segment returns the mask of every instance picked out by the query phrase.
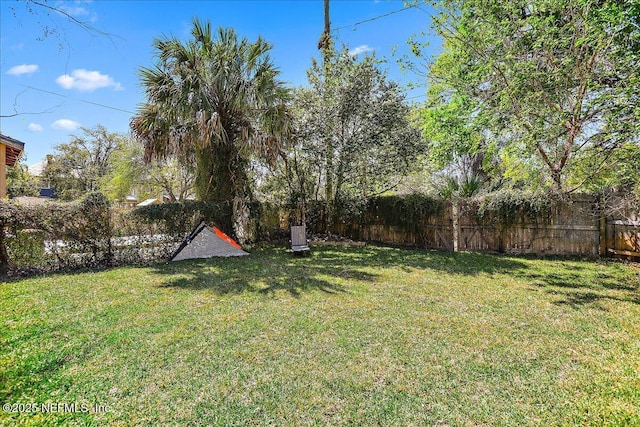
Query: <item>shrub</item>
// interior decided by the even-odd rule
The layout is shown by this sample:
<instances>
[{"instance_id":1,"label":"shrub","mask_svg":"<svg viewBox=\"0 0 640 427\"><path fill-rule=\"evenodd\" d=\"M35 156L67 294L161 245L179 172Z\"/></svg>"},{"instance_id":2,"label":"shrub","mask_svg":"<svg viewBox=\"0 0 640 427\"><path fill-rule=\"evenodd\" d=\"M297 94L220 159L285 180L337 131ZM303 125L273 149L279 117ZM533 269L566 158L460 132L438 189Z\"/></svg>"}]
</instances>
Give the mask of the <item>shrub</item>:
<instances>
[{"instance_id":1,"label":"shrub","mask_svg":"<svg viewBox=\"0 0 640 427\"><path fill-rule=\"evenodd\" d=\"M210 225L216 225L229 235L233 235L230 224L231 206L227 203L185 201L147 206L128 211L114 210L102 193L91 193L80 201L69 203L48 202L42 205L32 206L0 201L0 274L14 274L75 268L108 266L118 264L144 263L168 257L201 220ZM250 205L250 225L254 239L268 240L273 236L278 237L279 225L279 209L274 206L264 206L257 202Z\"/></svg>"},{"instance_id":2,"label":"shrub","mask_svg":"<svg viewBox=\"0 0 640 427\"><path fill-rule=\"evenodd\" d=\"M1 270L5 274L9 269L18 270L48 270L81 266L104 266L112 264L111 241L112 229L110 215L110 206L106 197L100 193L91 193L79 202L69 203L49 203L33 206L24 206L8 202L0 202L0 260L2 264Z\"/></svg>"},{"instance_id":3,"label":"shrub","mask_svg":"<svg viewBox=\"0 0 640 427\"><path fill-rule=\"evenodd\" d=\"M552 207L558 196L552 193L546 192L532 192L509 189L505 189L492 193L490 193L482 197L469 200L468 206L479 221L485 221L498 223L504 226L512 225L521 220L523 221L527 219L534 222L539 222L540 220L549 216Z\"/></svg>"},{"instance_id":4,"label":"shrub","mask_svg":"<svg viewBox=\"0 0 640 427\"><path fill-rule=\"evenodd\" d=\"M159 233L167 234L174 237L184 236L190 232L199 222L204 221L210 225L214 224L223 230L227 234L231 235L232 231L229 219L231 216L231 205L227 203L207 202L186 200L172 203L165 203L136 208L128 214L135 221L139 221L152 227Z\"/></svg>"},{"instance_id":5,"label":"shrub","mask_svg":"<svg viewBox=\"0 0 640 427\"><path fill-rule=\"evenodd\" d=\"M381 222L385 224L399 227L407 231L416 231L423 223L427 218L441 214L446 204L445 200L435 198L421 194L416 193L405 196L383 196L374 198L369 201L368 210L368 222Z\"/></svg>"}]
</instances>

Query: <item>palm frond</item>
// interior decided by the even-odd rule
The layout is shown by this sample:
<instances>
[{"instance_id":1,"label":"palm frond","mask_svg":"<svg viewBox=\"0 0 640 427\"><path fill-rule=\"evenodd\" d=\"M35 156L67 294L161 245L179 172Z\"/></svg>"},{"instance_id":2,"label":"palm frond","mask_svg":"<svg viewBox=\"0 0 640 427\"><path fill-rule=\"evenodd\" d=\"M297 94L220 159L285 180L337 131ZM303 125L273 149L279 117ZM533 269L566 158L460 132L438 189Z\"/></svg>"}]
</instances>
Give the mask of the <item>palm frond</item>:
<instances>
[{"instance_id":1,"label":"palm frond","mask_svg":"<svg viewBox=\"0 0 640 427\"><path fill-rule=\"evenodd\" d=\"M291 134L291 120L287 107L290 94L282 81L278 80L279 71L268 54L273 45L259 37L254 43L239 37L233 29L219 28L214 33L210 23L193 19L191 35L193 39L185 43L173 37L165 37L154 42L158 62L152 67L142 67L139 72L147 99L131 122L132 131L144 145L146 159L177 154L185 158L194 158L194 153L209 153L202 159L208 170L227 170L230 188L243 188L245 184L234 182L247 174L233 169L247 164L251 156L259 156L272 161L282 154L281 142ZM227 167L211 168L211 161L232 161ZM209 185L221 177L210 177L202 181ZM224 156L216 156L216 150L224 150Z\"/></svg>"}]
</instances>

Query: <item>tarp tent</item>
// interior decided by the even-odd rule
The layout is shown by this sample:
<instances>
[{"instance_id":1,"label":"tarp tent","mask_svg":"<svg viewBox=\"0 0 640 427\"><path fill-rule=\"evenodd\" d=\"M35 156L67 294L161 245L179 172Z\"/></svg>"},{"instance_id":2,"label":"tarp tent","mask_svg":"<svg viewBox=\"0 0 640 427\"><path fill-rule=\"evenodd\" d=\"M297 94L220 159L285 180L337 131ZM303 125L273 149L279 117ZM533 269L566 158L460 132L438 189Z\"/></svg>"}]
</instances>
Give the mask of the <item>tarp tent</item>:
<instances>
[{"instance_id":1,"label":"tarp tent","mask_svg":"<svg viewBox=\"0 0 640 427\"><path fill-rule=\"evenodd\" d=\"M169 261L176 261L188 259L218 257L244 256L249 254L242 250L241 246L215 226L209 227L202 221L187 237L171 257Z\"/></svg>"}]
</instances>

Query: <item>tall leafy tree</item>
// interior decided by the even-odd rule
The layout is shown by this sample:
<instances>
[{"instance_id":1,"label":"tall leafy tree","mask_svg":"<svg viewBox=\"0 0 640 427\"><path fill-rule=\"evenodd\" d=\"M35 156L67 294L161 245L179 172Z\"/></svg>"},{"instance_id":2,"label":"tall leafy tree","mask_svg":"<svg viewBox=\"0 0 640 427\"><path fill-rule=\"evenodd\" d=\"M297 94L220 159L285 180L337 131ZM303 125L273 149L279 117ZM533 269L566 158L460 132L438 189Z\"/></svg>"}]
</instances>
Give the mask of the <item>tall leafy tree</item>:
<instances>
[{"instance_id":1,"label":"tall leafy tree","mask_svg":"<svg viewBox=\"0 0 640 427\"><path fill-rule=\"evenodd\" d=\"M104 178L111 173L111 166L110 159L113 154L122 145L123 135L108 132L104 126L99 125L91 129L82 128L82 135L73 135L69 142L60 144L55 147L55 152L50 158L44 172L44 177L62 200L75 200L90 192L101 190L101 184Z\"/></svg>"},{"instance_id":2,"label":"tall leafy tree","mask_svg":"<svg viewBox=\"0 0 640 427\"><path fill-rule=\"evenodd\" d=\"M292 180L298 192L306 197L329 202L329 207L334 208L343 201L357 199L361 200L393 189L402 177L410 170L421 147L420 134L410 121L410 108L404 101L404 94L395 82L388 80L372 55L359 60L344 49L340 52L333 51L324 60L323 64L314 61L308 73L309 87L298 89L295 94L293 105L295 116L296 145L289 152L289 170L296 178Z\"/></svg>"},{"instance_id":3,"label":"tall leafy tree","mask_svg":"<svg viewBox=\"0 0 640 427\"><path fill-rule=\"evenodd\" d=\"M131 138L125 138L119 150L112 155L110 160L112 169L111 173L105 177L102 187L109 197L117 200L121 200L128 196L133 194L140 199L152 197L158 198L162 195L168 197L170 201L181 201L193 196L194 175L192 165L179 162L175 157L169 157L162 159L154 159L148 162L144 162L144 152L143 147Z\"/></svg>"},{"instance_id":4,"label":"tall leafy tree","mask_svg":"<svg viewBox=\"0 0 640 427\"><path fill-rule=\"evenodd\" d=\"M190 41L183 42L174 37L154 40L158 62L153 68L141 68L140 73L147 100L132 120L131 126L135 135L144 143L146 159L161 158L172 155L184 161L195 159L196 180L195 187L197 196L203 200L227 202L233 204L233 214L228 223L220 225L228 231L233 230L240 241L245 240L248 216L248 204L253 197L248 174L248 169L253 156L263 156L273 161L279 154L279 137L288 131L288 116L286 106L288 91L278 77L279 73L268 54L272 46L260 37L254 42L238 37L234 30L221 28L214 32L210 24L193 19Z\"/></svg>"},{"instance_id":5,"label":"tall leafy tree","mask_svg":"<svg viewBox=\"0 0 640 427\"><path fill-rule=\"evenodd\" d=\"M616 166L620 156L615 155L626 143L638 141L640 112L640 65L638 53L640 34L638 27L639 8L637 2L620 0L553 0L538 2L521 0L510 2L475 0L450 0L440 2L442 13L434 19L436 29L445 41L445 51L430 69L431 90L426 123L427 130L436 130L435 139L447 121L446 113L459 106L463 99L465 108L461 116L469 118L451 134L453 138L465 137L465 133L476 124L482 123L482 138L489 137L503 166L502 171L506 176L517 179L534 177L560 191L571 191L581 188L594 177ZM467 139L469 153L479 147Z\"/></svg>"}]
</instances>

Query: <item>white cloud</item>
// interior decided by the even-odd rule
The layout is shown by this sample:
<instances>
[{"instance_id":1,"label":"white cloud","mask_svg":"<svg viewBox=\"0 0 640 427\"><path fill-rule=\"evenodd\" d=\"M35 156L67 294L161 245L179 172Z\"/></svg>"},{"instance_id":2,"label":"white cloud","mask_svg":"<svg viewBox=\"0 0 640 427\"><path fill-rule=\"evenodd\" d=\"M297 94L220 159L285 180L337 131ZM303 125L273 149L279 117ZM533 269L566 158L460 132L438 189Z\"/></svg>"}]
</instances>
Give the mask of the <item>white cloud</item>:
<instances>
[{"instance_id":1,"label":"white cloud","mask_svg":"<svg viewBox=\"0 0 640 427\"><path fill-rule=\"evenodd\" d=\"M110 87L116 90L122 90L122 85L107 74L102 74L98 71L90 71L83 69L76 69L70 75L66 74L60 76L55 80L60 86L66 89L76 89L82 91L93 91L100 88L106 88Z\"/></svg>"},{"instance_id":2,"label":"white cloud","mask_svg":"<svg viewBox=\"0 0 640 427\"><path fill-rule=\"evenodd\" d=\"M32 64L29 65L25 64L21 64L23 65L18 65L13 67L7 71L7 74L12 75L16 75L30 74L36 72L38 69L38 65Z\"/></svg>"},{"instance_id":3,"label":"white cloud","mask_svg":"<svg viewBox=\"0 0 640 427\"><path fill-rule=\"evenodd\" d=\"M53 129L60 130L76 130L79 126L80 128L80 123L67 119L59 119L54 122L51 126Z\"/></svg>"},{"instance_id":4,"label":"white cloud","mask_svg":"<svg viewBox=\"0 0 640 427\"><path fill-rule=\"evenodd\" d=\"M79 16L84 16L89 15L89 11L85 8L81 6L74 6L64 5L60 8L70 15L78 17Z\"/></svg>"},{"instance_id":5,"label":"white cloud","mask_svg":"<svg viewBox=\"0 0 640 427\"><path fill-rule=\"evenodd\" d=\"M28 125L28 130L35 133L42 132L44 129L40 124L34 123L33 122Z\"/></svg>"},{"instance_id":6,"label":"white cloud","mask_svg":"<svg viewBox=\"0 0 640 427\"><path fill-rule=\"evenodd\" d=\"M97 14L84 7L83 4L89 5L93 1L87 1L77 0L74 2L58 2L56 6L58 9L71 16L75 18L81 18L85 21L88 16L91 23L97 21Z\"/></svg>"},{"instance_id":7,"label":"white cloud","mask_svg":"<svg viewBox=\"0 0 640 427\"><path fill-rule=\"evenodd\" d=\"M361 45L353 49L349 50L348 54L351 56L357 56L363 53L370 52L374 51L375 50L367 45Z\"/></svg>"}]
</instances>

